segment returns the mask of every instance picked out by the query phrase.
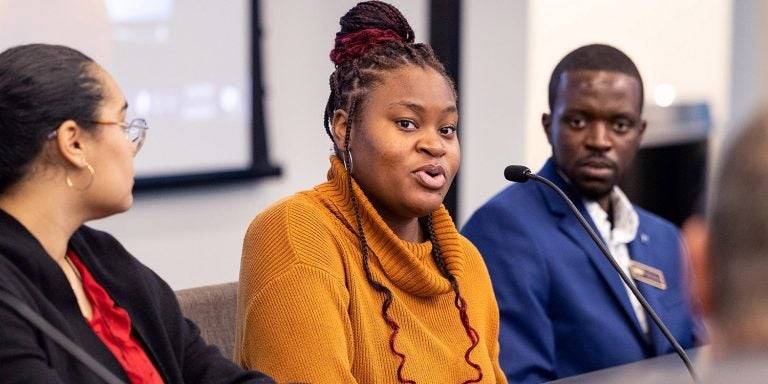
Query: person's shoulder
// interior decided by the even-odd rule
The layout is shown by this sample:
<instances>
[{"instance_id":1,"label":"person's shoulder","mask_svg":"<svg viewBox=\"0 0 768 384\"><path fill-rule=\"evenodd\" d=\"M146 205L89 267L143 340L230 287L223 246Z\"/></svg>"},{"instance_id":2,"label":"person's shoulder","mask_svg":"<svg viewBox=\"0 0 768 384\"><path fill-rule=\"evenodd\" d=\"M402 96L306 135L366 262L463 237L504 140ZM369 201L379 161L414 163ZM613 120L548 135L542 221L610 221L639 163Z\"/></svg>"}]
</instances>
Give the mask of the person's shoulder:
<instances>
[{"instance_id":1,"label":"person's shoulder","mask_svg":"<svg viewBox=\"0 0 768 384\"><path fill-rule=\"evenodd\" d=\"M270 230L283 231L291 229L292 230L303 228L311 228L315 229L332 225L333 221L333 217L328 210L316 196L310 191L300 192L280 200L272 204L257 215L252 221L248 229L249 234L258 231Z\"/></svg>"},{"instance_id":2,"label":"person's shoulder","mask_svg":"<svg viewBox=\"0 0 768 384\"><path fill-rule=\"evenodd\" d=\"M476 244L462 234L459 234L459 242L462 249L464 253L466 260L470 264L475 264L480 263L485 264L484 259Z\"/></svg>"},{"instance_id":3,"label":"person's shoulder","mask_svg":"<svg viewBox=\"0 0 768 384\"><path fill-rule=\"evenodd\" d=\"M82 225L73 235L73 240L80 239L87 241L88 244L115 245L119 245L119 241L115 237L109 233L86 225Z\"/></svg>"},{"instance_id":4,"label":"person's shoulder","mask_svg":"<svg viewBox=\"0 0 768 384\"><path fill-rule=\"evenodd\" d=\"M642 208L636 205L632 205L638 216L640 225L645 228L650 228L662 231L666 231L671 233L678 234L680 229L672 222L656 214Z\"/></svg>"},{"instance_id":5,"label":"person's shoulder","mask_svg":"<svg viewBox=\"0 0 768 384\"><path fill-rule=\"evenodd\" d=\"M91 257L88 255L110 254L111 263L116 265L127 262L132 263L139 263L112 234L83 224L73 235L70 240L70 244L76 252L83 252L77 255L81 257Z\"/></svg>"},{"instance_id":6,"label":"person's shoulder","mask_svg":"<svg viewBox=\"0 0 768 384\"><path fill-rule=\"evenodd\" d=\"M531 189L535 189L535 184L531 182L526 183L512 183L504 188L491 198L488 202L495 202L501 200L529 195L531 193Z\"/></svg>"},{"instance_id":7,"label":"person's shoulder","mask_svg":"<svg viewBox=\"0 0 768 384\"><path fill-rule=\"evenodd\" d=\"M461 247L466 253L472 257L480 257L480 253L479 251L472 241L468 239L465 235L459 233L458 235L459 243Z\"/></svg>"},{"instance_id":8,"label":"person's shoulder","mask_svg":"<svg viewBox=\"0 0 768 384\"><path fill-rule=\"evenodd\" d=\"M497 227L515 227L525 220L533 215L540 209L545 209L545 204L540 193L536 190L534 185L530 183L516 183L506 187L488 200L474 211L461 229L461 233L474 242L479 231L484 232L487 226Z\"/></svg>"},{"instance_id":9,"label":"person's shoulder","mask_svg":"<svg viewBox=\"0 0 768 384\"><path fill-rule=\"evenodd\" d=\"M81 257L90 257L90 255L109 254L109 261L105 262L99 258L93 259L101 265L108 265L125 266L125 262L131 264L137 267L151 271L147 266L142 263L123 246L118 239L108 232L91 227L83 224L73 235L70 242L75 246L75 251L88 251L83 254L77 254Z\"/></svg>"},{"instance_id":10,"label":"person's shoulder","mask_svg":"<svg viewBox=\"0 0 768 384\"><path fill-rule=\"evenodd\" d=\"M511 213L515 212L515 207L519 207L522 201L529 204L538 198L538 193L535 193L533 184L529 183L515 183L506 187L494 195L478 208L476 212L483 212L487 214L501 211Z\"/></svg>"},{"instance_id":11,"label":"person's shoulder","mask_svg":"<svg viewBox=\"0 0 768 384\"><path fill-rule=\"evenodd\" d=\"M683 249L680 246L682 238L679 228L674 224L666 219L641 208L635 207L639 219L638 234L638 238L647 246L665 253L670 252L679 252Z\"/></svg>"},{"instance_id":12,"label":"person's shoulder","mask_svg":"<svg viewBox=\"0 0 768 384\"><path fill-rule=\"evenodd\" d=\"M323 205L314 192L310 190L311 191L301 191L276 201L268 206L256 216L256 218L264 216L275 215L283 215L295 212L304 212L308 211L313 212L317 212L323 210Z\"/></svg>"},{"instance_id":13,"label":"person's shoulder","mask_svg":"<svg viewBox=\"0 0 768 384\"><path fill-rule=\"evenodd\" d=\"M164 291L168 295L172 293L171 286L153 270L142 262L132 254L110 233L84 225L82 225L71 238L70 244L81 259L87 261L92 274L99 276L112 284L121 287L133 284L137 281L141 281L145 288L156 294ZM132 283L128 283L124 276L131 276ZM135 292L140 290L130 290Z\"/></svg>"},{"instance_id":14,"label":"person's shoulder","mask_svg":"<svg viewBox=\"0 0 768 384\"><path fill-rule=\"evenodd\" d=\"M310 191L299 193L279 201L267 208L254 218L245 235L241 266L241 276L244 269L260 275L276 277L296 268L307 268L323 270L339 278L343 275L343 266L337 244L340 228L337 219L321 201Z\"/></svg>"}]
</instances>

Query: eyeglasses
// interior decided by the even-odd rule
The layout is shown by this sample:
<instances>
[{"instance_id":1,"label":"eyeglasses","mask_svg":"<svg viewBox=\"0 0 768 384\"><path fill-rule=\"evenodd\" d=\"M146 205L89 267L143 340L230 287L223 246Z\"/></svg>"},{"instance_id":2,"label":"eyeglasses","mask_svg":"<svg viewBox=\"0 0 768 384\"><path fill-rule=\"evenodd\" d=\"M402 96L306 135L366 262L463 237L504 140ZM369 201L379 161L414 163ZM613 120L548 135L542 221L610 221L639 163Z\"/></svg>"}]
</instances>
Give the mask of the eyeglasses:
<instances>
[{"instance_id":1,"label":"eyeglasses","mask_svg":"<svg viewBox=\"0 0 768 384\"><path fill-rule=\"evenodd\" d=\"M107 125L119 125L124 131L127 139L136 145L136 151L138 152L143 145L146 136L146 132L149 128L146 120L142 118L135 118L128 123L122 122L96 120L87 122L92 124ZM52 139L56 137L58 130L54 130L48 134L47 139Z\"/></svg>"},{"instance_id":2,"label":"eyeglasses","mask_svg":"<svg viewBox=\"0 0 768 384\"><path fill-rule=\"evenodd\" d=\"M126 134L126 138L137 146L136 152L141 148L146 137L146 132L149 128L146 120L142 118L136 118L127 123L123 122L105 121L88 121L93 124L108 125L114 124L122 127Z\"/></svg>"}]
</instances>

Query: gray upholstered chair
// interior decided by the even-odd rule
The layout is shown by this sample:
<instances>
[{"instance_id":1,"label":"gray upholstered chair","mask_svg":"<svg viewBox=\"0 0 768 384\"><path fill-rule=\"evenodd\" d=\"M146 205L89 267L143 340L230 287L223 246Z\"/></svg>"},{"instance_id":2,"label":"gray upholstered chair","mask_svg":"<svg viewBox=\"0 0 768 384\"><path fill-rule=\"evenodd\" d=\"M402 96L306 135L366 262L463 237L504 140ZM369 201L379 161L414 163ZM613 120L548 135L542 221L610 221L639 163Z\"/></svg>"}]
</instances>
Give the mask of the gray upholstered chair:
<instances>
[{"instance_id":1,"label":"gray upholstered chair","mask_svg":"<svg viewBox=\"0 0 768 384\"><path fill-rule=\"evenodd\" d=\"M196 323L199 328L204 339L209 343L217 346L227 358L232 359L234 349L237 290L237 282L226 283L192 288L176 291L177 297L184 315Z\"/></svg>"}]
</instances>

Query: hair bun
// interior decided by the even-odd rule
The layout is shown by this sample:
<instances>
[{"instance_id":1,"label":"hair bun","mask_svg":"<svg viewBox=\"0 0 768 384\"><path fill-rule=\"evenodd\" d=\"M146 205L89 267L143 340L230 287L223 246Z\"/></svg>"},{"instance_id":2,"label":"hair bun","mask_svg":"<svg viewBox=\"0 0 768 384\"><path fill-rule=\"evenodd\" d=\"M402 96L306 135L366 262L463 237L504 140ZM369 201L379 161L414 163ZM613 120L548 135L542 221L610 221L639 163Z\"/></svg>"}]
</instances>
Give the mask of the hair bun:
<instances>
[{"instance_id":1,"label":"hair bun","mask_svg":"<svg viewBox=\"0 0 768 384\"><path fill-rule=\"evenodd\" d=\"M384 30L372 28L355 32L344 36L336 40L336 47L331 51L330 55L331 61L338 65L361 56L371 48L375 46L381 45L389 41L394 41L403 42L402 38L391 30Z\"/></svg>"},{"instance_id":2,"label":"hair bun","mask_svg":"<svg viewBox=\"0 0 768 384\"><path fill-rule=\"evenodd\" d=\"M367 1L359 3L342 16L339 22L341 29L336 35L334 48L330 54L330 58L336 65L340 65L347 61L355 59L361 56L371 48L392 41L403 43L414 43L414 33L404 16L392 5L379 1Z\"/></svg>"}]
</instances>

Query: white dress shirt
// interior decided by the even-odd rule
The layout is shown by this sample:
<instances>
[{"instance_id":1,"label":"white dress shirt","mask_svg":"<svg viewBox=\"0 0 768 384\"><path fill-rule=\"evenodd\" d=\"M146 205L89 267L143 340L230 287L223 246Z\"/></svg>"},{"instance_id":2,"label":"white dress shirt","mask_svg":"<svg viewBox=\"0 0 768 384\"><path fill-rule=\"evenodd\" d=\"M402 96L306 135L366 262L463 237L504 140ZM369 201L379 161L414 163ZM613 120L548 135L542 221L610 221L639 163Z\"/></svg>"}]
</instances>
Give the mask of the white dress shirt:
<instances>
[{"instance_id":1,"label":"white dress shirt","mask_svg":"<svg viewBox=\"0 0 768 384\"><path fill-rule=\"evenodd\" d=\"M596 201L584 200L585 207L615 260L634 285L630 272L630 256L627 244L634 240L637 234L639 223L639 219L629 200L618 186L614 186L610 194L611 207L613 211L613 226L609 218L608 213L604 211ZM643 331L647 336L648 328L646 314L640 303L632 293L629 287L625 287L638 321Z\"/></svg>"}]
</instances>

